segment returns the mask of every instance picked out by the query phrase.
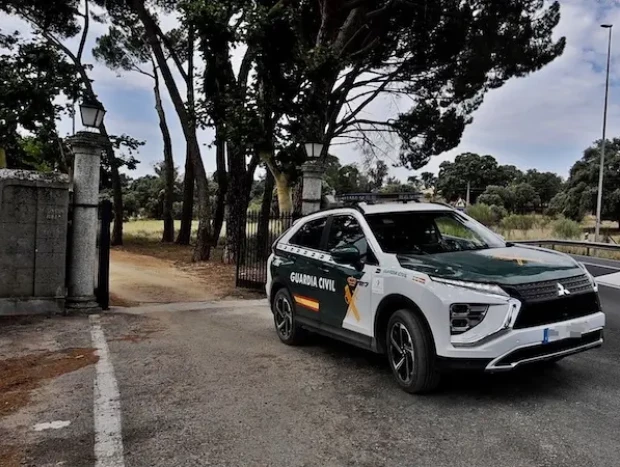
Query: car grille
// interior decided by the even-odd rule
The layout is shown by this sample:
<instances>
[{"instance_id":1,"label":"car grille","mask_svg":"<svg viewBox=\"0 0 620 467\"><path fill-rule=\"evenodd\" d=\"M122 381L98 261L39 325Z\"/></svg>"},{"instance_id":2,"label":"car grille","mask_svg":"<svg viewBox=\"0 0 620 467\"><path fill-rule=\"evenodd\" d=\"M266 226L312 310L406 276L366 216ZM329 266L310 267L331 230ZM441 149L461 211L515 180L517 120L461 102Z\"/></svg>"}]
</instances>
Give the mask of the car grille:
<instances>
[{"instance_id":1,"label":"car grille","mask_svg":"<svg viewBox=\"0 0 620 467\"><path fill-rule=\"evenodd\" d=\"M585 274L574 277L551 281L523 284L505 288L509 293L522 302L522 306L514 326L515 329L525 328L564 321L593 314L600 311L600 303L589 279ZM560 298L558 295L558 283L571 293Z\"/></svg>"},{"instance_id":2,"label":"car grille","mask_svg":"<svg viewBox=\"0 0 620 467\"><path fill-rule=\"evenodd\" d=\"M524 361L541 358L562 352L570 353L570 351L578 349L589 344L599 343L603 336L602 330L598 330L583 334L581 337L576 337L564 339L554 342L515 350L503 358L494 365L498 367L507 366L513 364L517 364Z\"/></svg>"},{"instance_id":3,"label":"car grille","mask_svg":"<svg viewBox=\"0 0 620 467\"><path fill-rule=\"evenodd\" d=\"M558 284L561 284L573 295L592 291L592 285L589 278L585 274L583 275L557 280L522 284L511 287L513 294L522 301L530 302L543 301L558 298Z\"/></svg>"}]
</instances>

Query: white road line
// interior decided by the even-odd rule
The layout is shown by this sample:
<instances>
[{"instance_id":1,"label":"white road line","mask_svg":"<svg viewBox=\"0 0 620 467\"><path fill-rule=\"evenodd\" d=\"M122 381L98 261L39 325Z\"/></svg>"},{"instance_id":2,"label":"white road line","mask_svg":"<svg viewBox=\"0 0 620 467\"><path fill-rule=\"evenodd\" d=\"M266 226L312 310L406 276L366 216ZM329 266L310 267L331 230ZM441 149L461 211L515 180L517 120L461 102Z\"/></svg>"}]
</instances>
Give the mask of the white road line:
<instances>
[{"instance_id":1,"label":"white road line","mask_svg":"<svg viewBox=\"0 0 620 467\"><path fill-rule=\"evenodd\" d=\"M117 381L114 374L114 370L109 355L109 351L103 330L101 327L98 315L91 315L91 337L94 348L96 348L99 359L96 365L96 375L94 385L94 416L95 444L94 449L96 461L95 467L124 467L121 421L120 398Z\"/></svg>"},{"instance_id":2,"label":"white road line","mask_svg":"<svg viewBox=\"0 0 620 467\"><path fill-rule=\"evenodd\" d=\"M70 425L72 423L69 421L51 421L53 422L49 422L39 423L34 426L34 431L42 431L50 429L59 429L64 428Z\"/></svg>"}]
</instances>

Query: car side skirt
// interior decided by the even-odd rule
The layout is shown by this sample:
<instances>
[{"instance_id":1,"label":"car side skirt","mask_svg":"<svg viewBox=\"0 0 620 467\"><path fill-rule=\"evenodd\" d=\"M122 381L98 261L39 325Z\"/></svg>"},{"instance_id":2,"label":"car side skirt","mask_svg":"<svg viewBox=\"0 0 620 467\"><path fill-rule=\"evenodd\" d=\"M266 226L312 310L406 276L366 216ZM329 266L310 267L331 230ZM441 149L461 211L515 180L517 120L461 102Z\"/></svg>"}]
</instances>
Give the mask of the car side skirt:
<instances>
[{"instance_id":1,"label":"car side skirt","mask_svg":"<svg viewBox=\"0 0 620 467\"><path fill-rule=\"evenodd\" d=\"M333 326L299 316L294 317L299 325L310 331L329 337L372 352L378 353L378 351L375 339L344 328L337 328Z\"/></svg>"}]
</instances>

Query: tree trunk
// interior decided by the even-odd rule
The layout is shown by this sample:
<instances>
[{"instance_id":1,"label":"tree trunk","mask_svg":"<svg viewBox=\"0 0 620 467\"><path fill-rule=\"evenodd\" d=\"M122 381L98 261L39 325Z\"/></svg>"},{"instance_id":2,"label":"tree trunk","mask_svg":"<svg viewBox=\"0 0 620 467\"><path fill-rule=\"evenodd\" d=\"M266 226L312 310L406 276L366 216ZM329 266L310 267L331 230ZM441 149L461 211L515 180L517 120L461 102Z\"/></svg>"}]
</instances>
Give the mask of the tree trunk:
<instances>
[{"instance_id":1,"label":"tree trunk","mask_svg":"<svg viewBox=\"0 0 620 467\"><path fill-rule=\"evenodd\" d=\"M113 193L114 219L113 229L111 239L111 245L123 245L123 200L122 187L117 159L114 154L114 150L110 144L108 144L105 149L106 155L110 169ZM99 129L102 136L104 136L109 142L109 136L105 124L102 124Z\"/></svg>"},{"instance_id":2,"label":"tree trunk","mask_svg":"<svg viewBox=\"0 0 620 467\"><path fill-rule=\"evenodd\" d=\"M281 173L277 175L279 176L274 176L277 193L279 211L281 215L287 214L291 214L293 210L292 190L287 178L285 174Z\"/></svg>"},{"instance_id":3,"label":"tree trunk","mask_svg":"<svg viewBox=\"0 0 620 467\"><path fill-rule=\"evenodd\" d=\"M226 164L225 143L222 128L218 126L216 129L216 150L217 178L218 188L215 211L213 219L213 225L212 238L211 242L213 247L216 248L221 232L225 214L226 202L226 198L228 190L228 183L226 169Z\"/></svg>"},{"instance_id":4,"label":"tree trunk","mask_svg":"<svg viewBox=\"0 0 620 467\"><path fill-rule=\"evenodd\" d=\"M176 243L182 245L189 245L190 243L193 216L194 198L194 188L195 180L193 166L188 147L186 159L183 187L183 198L182 205L181 224Z\"/></svg>"},{"instance_id":5,"label":"tree trunk","mask_svg":"<svg viewBox=\"0 0 620 467\"><path fill-rule=\"evenodd\" d=\"M175 173L171 138L162 103L159 85L159 77L156 65L153 61L153 74L155 82L154 88L155 100L155 106L159 119L159 125L162 135L164 147L164 151L165 187L164 192L163 215L164 230L162 237L162 242L174 242L174 230L173 205Z\"/></svg>"},{"instance_id":6,"label":"tree trunk","mask_svg":"<svg viewBox=\"0 0 620 467\"><path fill-rule=\"evenodd\" d=\"M270 171L267 170L265 182L265 189L262 200L258 226L257 231L257 241L259 258L264 259L268 257L270 245L269 244L269 231L271 207L273 197L274 179Z\"/></svg>"},{"instance_id":7,"label":"tree trunk","mask_svg":"<svg viewBox=\"0 0 620 467\"><path fill-rule=\"evenodd\" d=\"M157 26L144 4L144 0L133 0L132 4L138 16L145 28L145 34L154 54L178 116L188 145L189 152L194 169L199 205L199 224L197 236L197 242L193 256L193 261L209 260L211 248L210 241L210 204L207 175L201 156L194 125L191 124L191 120L180 94L157 35Z\"/></svg>"},{"instance_id":8,"label":"tree trunk","mask_svg":"<svg viewBox=\"0 0 620 467\"><path fill-rule=\"evenodd\" d=\"M0 169L6 168L7 166L7 161L5 149L0 147Z\"/></svg>"},{"instance_id":9,"label":"tree trunk","mask_svg":"<svg viewBox=\"0 0 620 467\"><path fill-rule=\"evenodd\" d=\"M249 201L249 194L245 161L243 148L230 144L228 148L228 170L229 176L227 201L228 209L226 227L226 241L229 259L236 260L237 251L241 243L241 239L244 235L247 215L247 208Z\"/></svg>"}]
</instances>

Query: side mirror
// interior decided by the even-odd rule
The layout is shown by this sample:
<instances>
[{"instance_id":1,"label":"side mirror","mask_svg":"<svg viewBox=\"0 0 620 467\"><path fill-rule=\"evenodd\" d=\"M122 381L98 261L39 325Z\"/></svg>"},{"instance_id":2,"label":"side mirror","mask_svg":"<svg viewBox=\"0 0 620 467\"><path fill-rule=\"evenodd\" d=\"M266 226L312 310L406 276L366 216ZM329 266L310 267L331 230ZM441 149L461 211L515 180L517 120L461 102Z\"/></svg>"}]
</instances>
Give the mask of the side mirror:
<instances>
[{"instance_id":1,"label":"side mirror","mask_svg":"<svg viewBox=\"0 0 620 467\"><path fill-rule=\"evenodd\" d=\"M334 261L339 264L347 264L356 265L360 264L361 260L361 254L357 247L353 246L342 246L333 249L330 253Z\"/></svg>"}]
</instances>

